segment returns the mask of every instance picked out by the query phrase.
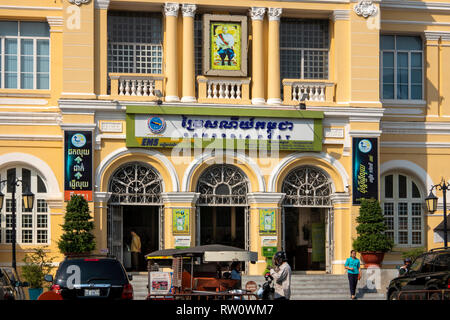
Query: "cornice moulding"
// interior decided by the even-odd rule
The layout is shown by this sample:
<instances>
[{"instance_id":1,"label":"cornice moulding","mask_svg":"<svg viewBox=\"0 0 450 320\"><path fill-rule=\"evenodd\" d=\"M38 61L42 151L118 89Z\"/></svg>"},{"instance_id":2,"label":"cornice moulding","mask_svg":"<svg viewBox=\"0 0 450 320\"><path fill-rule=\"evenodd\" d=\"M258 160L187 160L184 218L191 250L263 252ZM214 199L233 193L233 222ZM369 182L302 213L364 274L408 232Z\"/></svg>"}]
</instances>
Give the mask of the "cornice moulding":
<instances>
[{"instance_id":1,"label":"cornice moulding","mask_svg":"<svg viewBox=\"0 0 450 320\"><path fill-rule=\"evenodd\" d=\"M349 20L350 18L350 10L334 10L331 16L332 21L342 21Z\"/></svg>"}]
</instances>

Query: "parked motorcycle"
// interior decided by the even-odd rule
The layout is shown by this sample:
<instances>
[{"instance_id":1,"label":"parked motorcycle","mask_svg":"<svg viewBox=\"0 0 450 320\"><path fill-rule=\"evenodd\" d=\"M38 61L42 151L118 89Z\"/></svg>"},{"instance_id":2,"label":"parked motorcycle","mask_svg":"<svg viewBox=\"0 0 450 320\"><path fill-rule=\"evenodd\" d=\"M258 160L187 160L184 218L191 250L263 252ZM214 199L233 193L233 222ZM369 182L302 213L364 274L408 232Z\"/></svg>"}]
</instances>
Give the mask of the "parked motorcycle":
<instances>
[{"instance_id":1,"label":"parked motorcycle","mask_svg":"<svg viewBox=\"0 0 450 320\"><path fill-rule=\"evenodd\" d=\"M264 277L266 282L261 286L260 284L259 288L260 287L257 292L257 295L260 299L265 300L274 300L274 295L273 278L270 274L271 273L266 273Z\"/></svg>"}]
</instances>

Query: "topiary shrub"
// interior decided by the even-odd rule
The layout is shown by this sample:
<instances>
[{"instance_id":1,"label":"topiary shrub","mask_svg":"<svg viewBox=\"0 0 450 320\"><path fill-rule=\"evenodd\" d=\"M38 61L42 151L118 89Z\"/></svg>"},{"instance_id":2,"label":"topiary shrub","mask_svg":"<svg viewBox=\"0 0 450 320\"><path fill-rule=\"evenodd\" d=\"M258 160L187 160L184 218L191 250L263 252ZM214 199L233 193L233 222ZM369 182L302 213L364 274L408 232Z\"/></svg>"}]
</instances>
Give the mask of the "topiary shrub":
<instances>
[{"instance_id":1,"label":"topiary shrub","mask_svg":"<svg viewBox=\"0 0 450 320\"><path fill-rule=\"evenodd\" d=\"M91 232L94 228L94 226L87 201L83 196L73 195L67 204L65 217L64 218L64 223L62 226L64 232L58 243L58 247L61 253L66 255L77 254L84 254L95 250L96 245L94 236Z\"/></svg>"},{"instance_id":2,"label":"topiary shrub","mask_svg":"<svg viewBox=\"0 0 450 320\"><path fill-rule=\"evenodd\" d=\"M356 220L358 224L356 228L358 236L353 242L353 248L359 252L387 252L391 250L394 245L393 241L385 234L386 226L384 217L382 213L382 210L378 201L374 199L361 199L360 213Z\"/></svg>"}]
</instances>

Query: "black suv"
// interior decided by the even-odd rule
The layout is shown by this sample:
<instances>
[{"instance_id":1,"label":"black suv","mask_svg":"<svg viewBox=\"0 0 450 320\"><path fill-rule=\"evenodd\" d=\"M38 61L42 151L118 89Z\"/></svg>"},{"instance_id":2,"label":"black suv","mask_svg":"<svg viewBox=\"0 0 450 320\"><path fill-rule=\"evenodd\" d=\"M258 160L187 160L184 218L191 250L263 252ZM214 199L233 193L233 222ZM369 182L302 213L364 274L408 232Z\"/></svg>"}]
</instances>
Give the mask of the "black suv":
<instances>
[{"instance_id":1,"label":"black suv","mask_svg":"<svg viewBox=\"0 0 450 320\"><path fill-rule=\"evenodd\" d=\"M22 288L28 286L28 283L24 282L24 283L20 282L17 274L12 267L0 267L0 300L26 300L25 294Z\"/></svg>"},{"instance_id":2,"label":"black suv","mask_svg":"<svg viewBox=\"0 0 450 320\"><path fill-rule=\"evenodd\" d=\"M133 278L128 276L122 264L116 259L112 257L98 256L87 256L81 257L77 257L68 257L60 264L54 279L51 275L45 276L45 280L53 283L51 290L61 295L63 300L82 299L105 299L118 300L122 299L133 300L133 288L129 281Z\"/></svg>"},{"instance_id":3,"label":"black suv","mask_svg":"<svg viewBox=\"0 0 450 320\"><path fill-rule=\"evenodd\" d=\"M435 290L450 289L450 249L439 248L431 250L415 259L408 272L403 275L396 278L391 281L387 290L387 297L389 300L406 299L430 299L435 300L446 299L450 299L450 294L448 290L442 298L442 292L431 292L427 293L413 292L409 293L406 291L431 290Z\"/></svg>"}]
</instances>

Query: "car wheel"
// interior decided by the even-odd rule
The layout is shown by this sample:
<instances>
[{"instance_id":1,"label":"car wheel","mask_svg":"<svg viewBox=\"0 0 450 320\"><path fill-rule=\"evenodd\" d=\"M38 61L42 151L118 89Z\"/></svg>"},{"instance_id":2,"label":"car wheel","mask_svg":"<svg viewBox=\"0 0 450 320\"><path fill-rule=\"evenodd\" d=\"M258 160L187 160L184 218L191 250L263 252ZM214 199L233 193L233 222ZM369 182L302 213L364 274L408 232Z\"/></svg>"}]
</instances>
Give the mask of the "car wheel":
<instances>
[{"instance_id":1,"label":"car wheel","mask_svg":"<svg viewBox=\"0 0 450 320\"><path fill-rule=\"evenodd\" d=\"M389 295L389 300L398 300L398 298L399 292L396 290L392 291Z\"/></svg>"},{"instance_id":2,"label":"car wheel","mask_svg":"<svg viewBox=\"0 0 450 320\"><path fill-rule=\"evenodd\" d=\"M429 300L442 300L441 295L441 294L436 292L436 293L431 294L431 297L430 295Z\"/></svg>"}]
</instances>

